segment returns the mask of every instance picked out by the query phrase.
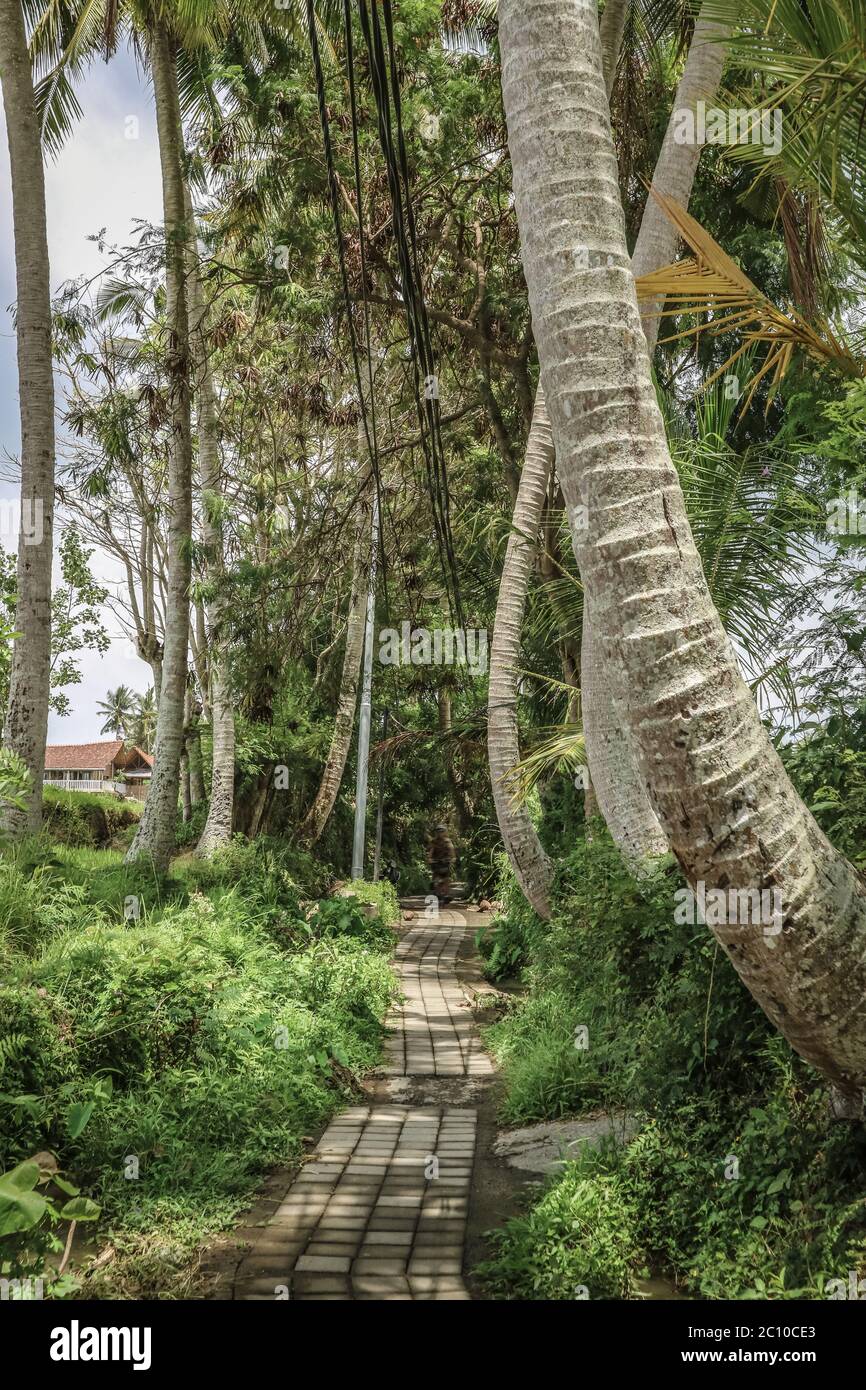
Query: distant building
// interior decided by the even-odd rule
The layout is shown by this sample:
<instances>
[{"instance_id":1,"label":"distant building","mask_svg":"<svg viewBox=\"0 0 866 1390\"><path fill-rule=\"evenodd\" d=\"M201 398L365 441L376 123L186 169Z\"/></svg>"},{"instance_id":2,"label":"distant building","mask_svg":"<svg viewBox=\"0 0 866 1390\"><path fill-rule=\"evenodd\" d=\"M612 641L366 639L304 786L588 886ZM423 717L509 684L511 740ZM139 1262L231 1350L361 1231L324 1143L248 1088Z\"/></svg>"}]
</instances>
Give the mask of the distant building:
<instances>
[{"instance_id":1,"label":"distant building","mask_svg":"<svg viewBox=\"0 0 866 1390\"><path fill-rule=\"evenodd\" d=\"M127 746L121 739L86 744L52 745L46 747L44 784L65 790L86 791L116 791L123 795L141 800L145 800L152 775L153 757L135 745Z\"/></svg>"}]
</instances>

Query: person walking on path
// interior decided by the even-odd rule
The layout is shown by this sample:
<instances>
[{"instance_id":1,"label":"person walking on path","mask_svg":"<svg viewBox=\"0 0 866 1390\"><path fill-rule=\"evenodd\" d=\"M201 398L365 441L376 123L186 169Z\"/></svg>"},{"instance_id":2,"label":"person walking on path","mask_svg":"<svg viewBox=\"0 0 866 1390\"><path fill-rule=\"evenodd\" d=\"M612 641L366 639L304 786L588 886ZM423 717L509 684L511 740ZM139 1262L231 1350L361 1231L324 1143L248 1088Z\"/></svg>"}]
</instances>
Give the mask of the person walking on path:
<instances>
[{"instance_id":1,"label":"person walking on path","mask_svg":"<svg viewBox=\"0 0 866 1390\"><path fill-rule=\"evenodd\" d=\"M451 882L454 864L456 859L456 852L445 825L439 824L434 829L429 845L427 858L430 865L433 891L442 906L451 901Z\"/></svg>"}]
</instances>

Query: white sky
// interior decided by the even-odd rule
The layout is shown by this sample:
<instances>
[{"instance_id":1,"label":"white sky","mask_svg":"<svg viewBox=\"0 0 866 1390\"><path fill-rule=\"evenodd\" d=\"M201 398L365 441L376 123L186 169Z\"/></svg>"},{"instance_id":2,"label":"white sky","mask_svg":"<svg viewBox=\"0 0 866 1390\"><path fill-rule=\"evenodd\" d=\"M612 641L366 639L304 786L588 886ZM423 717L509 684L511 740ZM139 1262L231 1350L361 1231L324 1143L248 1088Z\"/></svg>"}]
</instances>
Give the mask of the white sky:
<instances>
[{"instance_id":1,"label":"white sky","mask_svg":"<svg viewBox=\"0 0 866 1390\"><path fill-rule=\"evenodd\" d=\"M99 62L92 67L78 93L84 114L58 158L46 164L46 196L52 291L67 279L96 273L104 262L95 244L85 239L105 226L107 242L123 243L130 238L133 217L161 221L161 194L155 122L149 88L128 52L121 52L107 64ZM151 684L150 668L136 657L111 613L106 613L105 624L114 641L105 656L88 652L81 654L82 683L67 690L74 711L64 719L50 715L49 742L78 742L99 739L100 720L94 702L104 699L107 689L121 683L142 691ZM15 299L11 198L5 124L0 104L0 451L17 459L20 443L14 328L9 310ZM91 560L95 576L115 588L120 570L109 557L98 551ZM0 533L0 541L6 550L17 550L17 537ZM130 116L138 118L138 139L127 138ZM16 489L0 481L0 497L10 497ZM58 443L64 433L58 426Z\"/></svg>"}]
</instances>

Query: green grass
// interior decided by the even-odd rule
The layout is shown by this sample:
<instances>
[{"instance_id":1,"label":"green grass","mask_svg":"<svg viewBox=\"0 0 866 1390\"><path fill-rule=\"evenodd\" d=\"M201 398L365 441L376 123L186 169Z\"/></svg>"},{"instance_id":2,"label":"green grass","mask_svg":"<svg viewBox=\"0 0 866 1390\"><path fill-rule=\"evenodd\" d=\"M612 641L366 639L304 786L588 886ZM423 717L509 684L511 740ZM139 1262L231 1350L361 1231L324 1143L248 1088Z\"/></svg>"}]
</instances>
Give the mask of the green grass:
<instances>
[{"instance_id":1,"label":"green grass","mask_svg":"<svg viewBox=\"0 0 866 1390\"><path fill-rule=\"evenodd\" d=\"M44 840L0 860L0 922L3 982L0 986L0 1037L13 1041L0 1055L0 1167L8 1169L39 1150L53 1152L64 1173L102 1208L97 1240L109 1238L119 1253L95 1289L101 1297L164 1297L189 1291L190 1254L243 1206L269 1167L297 1158L304 1139L345 1101L347 1075L361 1075L377 1063L394 982L389 962L393 933L378 919L368 919L353 902L316 904L303 897L276 845L237 846L207 865L191 861L160 880L124 865L118 852L47 844ZM130 897L139 898L139 916L124 915ZM87 1113L86 1125L78 1133L75 1118ZM0 1266L9 1253L0 1235Z\"/></svg>"},{"instance_id":2,"label":"green grass","mask_svg":"<svg viewBox=\"0 0 866 1390\"><path fill-rule=\"evenodd\" d=\"M129 838L142 813L143 804L104 793L65 791L45 786L43 793L43 829L55 842L63 842L76 847L92 846L106 846L118 838Z\"/></svg>"}]
</instances>

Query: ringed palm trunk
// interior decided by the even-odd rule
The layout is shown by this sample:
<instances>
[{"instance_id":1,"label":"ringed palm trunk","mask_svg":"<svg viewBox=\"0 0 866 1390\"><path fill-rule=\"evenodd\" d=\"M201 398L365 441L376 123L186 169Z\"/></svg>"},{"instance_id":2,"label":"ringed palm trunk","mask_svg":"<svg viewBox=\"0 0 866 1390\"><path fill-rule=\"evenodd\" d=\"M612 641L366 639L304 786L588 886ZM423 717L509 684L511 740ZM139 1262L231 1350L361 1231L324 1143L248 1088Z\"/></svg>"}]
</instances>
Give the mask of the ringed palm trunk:
<instances>
[{"instance_id":1,"label":"ringed palm trunk","mask_svg":"<svg viewBox=\"0 0 866 1390\"><path fill-rule=\"evenodd\" d=\"M678 85L672 113L653 175L653 187L661 193L674 199L687 209L703 145L679 142L675 135L682 125L677 113L694 112L699 101L711 105L718 91L726 59L729 26L706 19L702 12L696 23L685 66ZM647 201L632 259L632 269L635 279L668 265L676 259L678 234L656 199L649 195ZM643 324L651 357L654 350L659 330L658 314L663 304L656 302L644 307Z\"/></svg>"},{"instance_id":2,"label":"ringed palm trunk","mask_svg":"<svg viewBox=\"0 0 866 1390\"><path fill-rule=\"evenodd\" d=\"M517 715L519 658L524 610L550 476L555 464L555 453L542 383L539 382L499 588L490 657L488 692L488 756L493 794L499 828L513 871L530 905L541 918L549 920L553 868L525 805L516 805L504 779L520 758L519 731ZM608 0L602 20L603 67L608 91L612 90L629 0ZM585 810L588 816L596 811L596 799L590 788L586 793ZM584 612L584 632L588 621Z\"/></svg>"},{"instance_id":3,"label":"ringed palm trunk","mask_svg":"<svg viewBox=\"0 0 866 1390\"><path fill-rule=\"evenodd\" d=\"M216 400L207 339L207 306L200 280L194 216L188 181L184 180L185 212L190 234L188 287L190 310L191 352L196 382L198 450L202 498L201 523L208 577L213 593L206 610L209 651L208 668L212 742L212 780L208 814L195 853L206 858L230 841L233 828L235 769L235 724L230 692L227 647L227 605L224 589L224 539L222 517L223 490Z\"/></svg>"},{"instance_id":4,"label":"ringed palm trunk","mask_svg":"<svg viewBox=\"0 0 866 1390\"><path fill-rule=\"evenodd\" d=\"M655 810L690 885L723 890L769 890L778 896L781 929L732 920L711 927L748 989L793 1047L849 1097L860 1094L866 1082L866 894L852 866L833 849L795 792L767 735L707 588L657 405L629 260L604 81L595 0L502 0L499 10L503 89L522 253L543 377L546 383L561 483L569 507L587 506L589 531L572 534L582 571L592 590L599 641L616 656L624 673L628 721Z\"/></svg>"},{"instance_id":5,"label":"ringed palm trunk","mask_svg":"<svg viewBox=\"0 0 866 1390\"><path fill-rule=\"evenodd\" d=\"M164 646L154 769L144 812L127 856L128 863L147 857L160 872L167 867L174 841L181 757L184 750L185 698L188 663L192 512L191 499L192 462L189 323L186 280L186 250L188 235L185 210L183 165L183 134L177 84L175 46L165 22L159 19L152 28L150 46L161 167L166 245L166 286L172 434L169 461L168 575L165 602Z\"/></svg>"},{"instance_id":6,"label":"ringed palm trunk","mask_svg":"<svg viewBox=\"0 0 866 1390\"><path fill-rule=\"evenodd\" d=\"M535 559L539 528L554 460L554 448L543 390L539 384L498 592L489 664L488 707L488 753L493 796L500 831L513 871L531 907L544 919L550 918L550 888L553 869L525 805L516 804L505 780L519 759L517 668L519 664L522 625L527 591Z\"/></svg>"},{"instance_id":7,"label":"ringed palm trunk","mask_svg":"<svg viewBox=\"0 0 866 1390\"><path fill-rule=\"evenodd\" d=\"M48 721L51 650L51 590L55 452L50 289L43 164L31 69L20 0L0 0L0 68L11 170L17 302L16 330L21 434L21 506L17 563L16 639L14 645L3 741L25 764L30 780L23 811L9 811L4 818L9 831L16 834L39 830L41 822L44 763Z\"/></svg>"},{"instance_id":8,"label":"ringed palm trunk","mask_svg":"<svg viewBox=\"0 0 866 1390\"><path fill-rule=\"evenodd\" d=\"M355 542L346 636L338 702L331 742L316 796L300 827L300 836L312 845L319 839L330 816L338 795L352 739L363 652L367 598L367 569L362 529L359 525Z\"/></svg>"},{"instance_id":9,"label":"ringed palm trunk","mask_svg":"<svg viewBox=\"0 0 866 1390\"><path fill-rule=\"evenodd\" d=\"M587 594L582 646L583 723L588 758L598 804L614 840L628 863L638 873L646 860L667 851L667 841L650 802L624 715L625 696L622 671L609 661L603 645L598 642L591 616L593 607L591 595ZM677 142L676 133L681 124L676 113L694 110L699 99L711 104L720 84L725 61L727 28L700 16L698 20L675 98L673 109L653 176L653 187L688 207L702 146ZM677 252L678 234L654 197L648 197L632 259L632 272L636 279L674 261ZM661 305L659 301L642 320L650 357L656 345ZM604 49L604 22L600 38Z\"/></svg>"}]
</instances>

